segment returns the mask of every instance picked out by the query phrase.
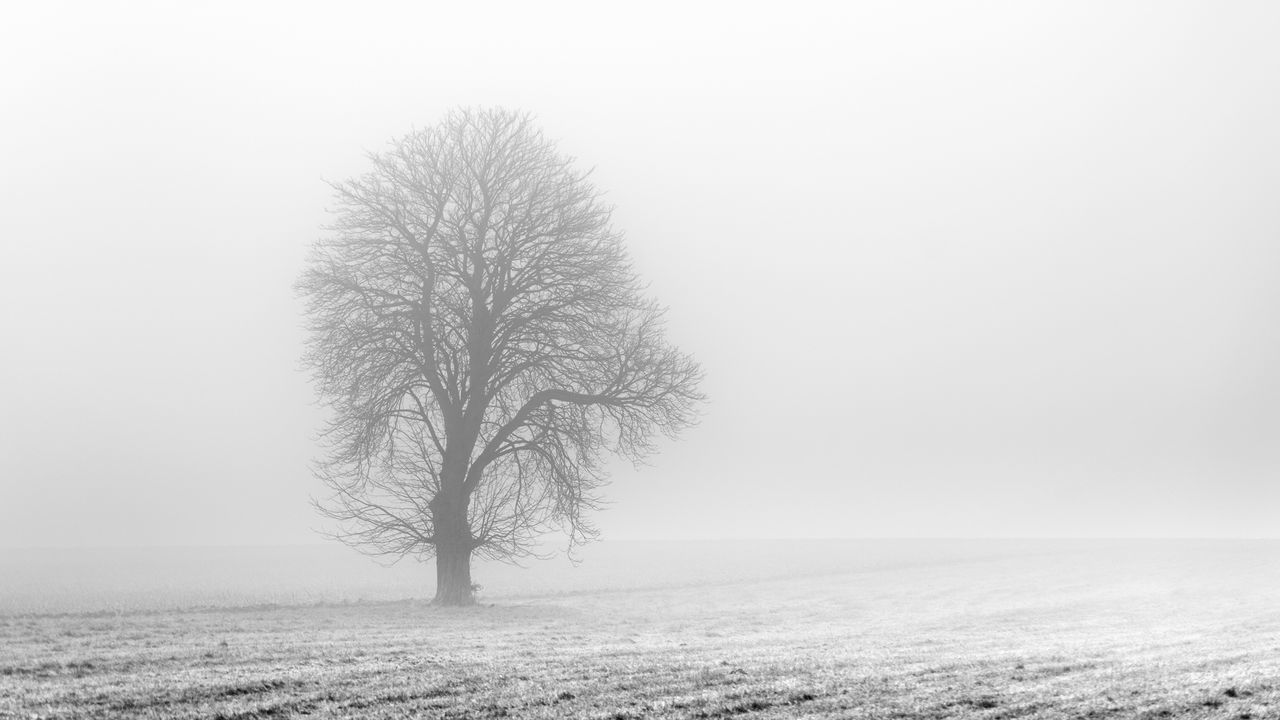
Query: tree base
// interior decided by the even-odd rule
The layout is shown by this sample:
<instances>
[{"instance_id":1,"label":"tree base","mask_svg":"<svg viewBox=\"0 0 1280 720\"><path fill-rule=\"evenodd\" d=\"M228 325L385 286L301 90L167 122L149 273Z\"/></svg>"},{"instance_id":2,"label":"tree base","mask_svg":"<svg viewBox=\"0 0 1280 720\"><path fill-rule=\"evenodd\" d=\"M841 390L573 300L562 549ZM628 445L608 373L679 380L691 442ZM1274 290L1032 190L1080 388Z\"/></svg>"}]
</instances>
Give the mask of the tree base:
<instances>
[{"instance_id":1,"label":"tree base","mask_svg":"<svg viewBox=\"0 0 1280 720\"><path fill-rule=\"evenodd\" d=\"M476 600L474 594L470 592L462 593L451 592L449 593L442 593L438 592L431 602L431 605L437 607L459 607L472 606L476 604Z\"/></svg>"}]
</instances>

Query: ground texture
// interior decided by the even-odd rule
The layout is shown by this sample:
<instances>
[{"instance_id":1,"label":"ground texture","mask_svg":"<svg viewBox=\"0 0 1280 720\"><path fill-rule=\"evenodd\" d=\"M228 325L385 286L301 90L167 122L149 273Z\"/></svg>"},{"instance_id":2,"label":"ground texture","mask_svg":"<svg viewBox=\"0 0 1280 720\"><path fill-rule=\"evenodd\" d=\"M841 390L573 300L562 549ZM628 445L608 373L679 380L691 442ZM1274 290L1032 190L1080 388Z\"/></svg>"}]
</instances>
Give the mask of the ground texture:
<instances>
[{"instance_id":1,"label":"ground texture","mask_svg":"<svg viewBox=\"0 0 1280 720\"><path fill-rule=\"evenodd\" d=\"M1193 552L1061 553L970 560L826 575L682 584L675 587L590 591L502 601L465 609L437 609L418 601L99 614L0 615L0 718L283 718L287 717L590 718L1280 718L1280 572L1274 552L1240 556L1202 548Z\"/></svg>"}]
</instances>

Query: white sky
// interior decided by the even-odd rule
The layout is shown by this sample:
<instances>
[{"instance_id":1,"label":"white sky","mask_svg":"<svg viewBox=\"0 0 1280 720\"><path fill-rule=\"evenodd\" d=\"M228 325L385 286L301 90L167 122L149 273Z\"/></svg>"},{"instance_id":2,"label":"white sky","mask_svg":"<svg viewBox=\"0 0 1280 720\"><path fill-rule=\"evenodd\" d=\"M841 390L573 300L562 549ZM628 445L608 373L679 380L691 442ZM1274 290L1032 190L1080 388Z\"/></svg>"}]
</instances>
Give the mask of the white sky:
<instances>
[{"instance_id":1,"label":"white sky","mask_svg":"<svg viewBox=\"0 0 1280 720\"><path fill-rule=\"evenodd\" d=\"M5 10L0 34L0 546L314 542L308 498L322 489L308 472L322 415L298 362L303 336L292 284L327 217L325 184L364 171L363 154L461 104L525 108L607 188L640 270L670 311L671 336L705 363L711 400L702 424L639 471L620 465L599 523L608 537L969 536L1280 536L1280 3L1072 2L903 2L702 6L577 4L297 3L21 3Z\"/></svg>"}]
</instances>

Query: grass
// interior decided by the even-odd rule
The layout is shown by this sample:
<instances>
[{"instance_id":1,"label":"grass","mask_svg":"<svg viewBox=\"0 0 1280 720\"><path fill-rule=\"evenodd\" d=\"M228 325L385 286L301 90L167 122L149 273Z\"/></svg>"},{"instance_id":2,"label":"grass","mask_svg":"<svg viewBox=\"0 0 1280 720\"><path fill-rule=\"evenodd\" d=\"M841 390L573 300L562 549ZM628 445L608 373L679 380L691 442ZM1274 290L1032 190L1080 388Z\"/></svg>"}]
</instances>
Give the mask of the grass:
<instances>
[{"instance_id":1,"label":"grass","mask_svg":"<svg viewBox=\"0 0 1280 720\"><path fill-rule=\"evenodd\" d=\"M611 718L1280 718L1280 547L1211 545L1095 547L765 578L747 576L681 584L500 598L476 608L440 609L415 601L78 614L12 614L0 616L0 717L284 718L288 717Z\"/></svg>"}]
</instances>

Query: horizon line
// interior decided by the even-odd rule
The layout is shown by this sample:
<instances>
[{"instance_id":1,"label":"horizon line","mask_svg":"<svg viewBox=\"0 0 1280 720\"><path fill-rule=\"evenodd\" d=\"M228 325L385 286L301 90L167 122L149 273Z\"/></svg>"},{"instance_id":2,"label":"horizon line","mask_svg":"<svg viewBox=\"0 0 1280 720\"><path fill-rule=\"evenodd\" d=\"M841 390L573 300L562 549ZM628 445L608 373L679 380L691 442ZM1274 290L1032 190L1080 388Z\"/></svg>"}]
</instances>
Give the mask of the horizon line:
<instances>
[{"instance_id":1,"label":"horizon line","mask_svg":"<svg viewBox=\"0 0 1280 720\"><path fill-rule=\"evenodd\" d=\"M1280 535L1266 535L1102 536L1031 536L1003 535L999 536L920 535L916 536L846 536L794 537L742 536L663 538L627 537L600 540L575 547L579 550L610 543L680 543L769 542L773 543L830 542L916 542L924 541L1007 542L1183 542L1191 541L1220 542L1280 541ZM291 548L338 548L344 546L339 541L323 542L251 543L104 544L100 545L0 545L0 552L55 550L79 551L118 550L240 549ZM554 553L557 543L546 543Z\"/></svg>"}]
</instances>

